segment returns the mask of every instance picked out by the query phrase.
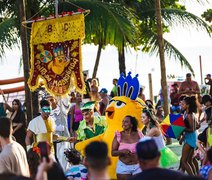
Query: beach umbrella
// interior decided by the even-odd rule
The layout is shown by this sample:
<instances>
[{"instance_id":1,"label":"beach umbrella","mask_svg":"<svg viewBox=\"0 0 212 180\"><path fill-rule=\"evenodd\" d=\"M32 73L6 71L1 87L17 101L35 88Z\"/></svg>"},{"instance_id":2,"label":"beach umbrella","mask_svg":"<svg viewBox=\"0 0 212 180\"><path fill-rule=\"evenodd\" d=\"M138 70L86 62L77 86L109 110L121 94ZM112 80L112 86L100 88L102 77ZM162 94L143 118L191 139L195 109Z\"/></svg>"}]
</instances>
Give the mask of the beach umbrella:
<instances>
[{"instance_id":1,"label":"beach umbrella","mask_svg":"<svg viewBox=\"0 0 212 180\"><path fill-rule=\"evenodd\" d=\"M184 119L183 121L183 116L180 114L170 114L168 115L167 115L165 119L162 121L160 125L163 132L165 136L166 137L171 138L175 138L175 139L179 137L179 136L183 131L185 128Z\"/></svg>"}]
</instances>

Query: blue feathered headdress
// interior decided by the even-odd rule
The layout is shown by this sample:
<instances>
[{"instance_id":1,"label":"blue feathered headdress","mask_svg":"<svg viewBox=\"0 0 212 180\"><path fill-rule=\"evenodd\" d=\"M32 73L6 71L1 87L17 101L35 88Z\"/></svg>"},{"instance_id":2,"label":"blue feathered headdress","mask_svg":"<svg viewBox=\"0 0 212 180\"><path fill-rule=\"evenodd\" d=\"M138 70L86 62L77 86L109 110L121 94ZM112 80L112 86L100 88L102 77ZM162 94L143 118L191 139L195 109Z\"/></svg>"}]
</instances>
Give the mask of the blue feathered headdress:
<instances>
[{"instance_id":1,"label":"blue feathered headdress","mask_svg":"<svg viewBox=\"0 0 212 180\"><path fill-rule=\"evenodd\" d=\"M123 74L121 74L119 79L118 82L118 96L124 96L128 97L133 100L135 100L137 98L139 91L139 82L137 76L138 78L138 74L133 78L132 79L131 72L129 72L126 78L125 78Z\"/></svg>"}]
</instances>

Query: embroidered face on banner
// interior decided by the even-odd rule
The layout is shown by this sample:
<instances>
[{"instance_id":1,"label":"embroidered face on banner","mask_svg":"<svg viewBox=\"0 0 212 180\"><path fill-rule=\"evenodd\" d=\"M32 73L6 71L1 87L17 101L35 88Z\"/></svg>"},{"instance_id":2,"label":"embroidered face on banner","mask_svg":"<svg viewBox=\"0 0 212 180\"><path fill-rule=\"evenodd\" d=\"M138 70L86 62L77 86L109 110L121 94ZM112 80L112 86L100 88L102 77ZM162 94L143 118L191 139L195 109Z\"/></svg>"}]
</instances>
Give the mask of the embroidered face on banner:
<instances>
[{"instance_id":1,"label":"embroidered face on banner","mask_svg":"<svg viewBox=\"0 0 212 180\"><path fill-rule=\"evenodd\" d=\"M39 79L43 79L45 87L50 94L57 95L63 95L69 93L70 88L73 86L79 91L82 92L84 91L84 81L82 73L81 45L81 41L84 36L84 16L81 14L79 15L70 16L57 19L47 20L48 21L37 22L39 25L33 24L31 39L31 64L30 77L28 81L28 85L32 91L39 87Z\"/></svg>"}]
</instances>

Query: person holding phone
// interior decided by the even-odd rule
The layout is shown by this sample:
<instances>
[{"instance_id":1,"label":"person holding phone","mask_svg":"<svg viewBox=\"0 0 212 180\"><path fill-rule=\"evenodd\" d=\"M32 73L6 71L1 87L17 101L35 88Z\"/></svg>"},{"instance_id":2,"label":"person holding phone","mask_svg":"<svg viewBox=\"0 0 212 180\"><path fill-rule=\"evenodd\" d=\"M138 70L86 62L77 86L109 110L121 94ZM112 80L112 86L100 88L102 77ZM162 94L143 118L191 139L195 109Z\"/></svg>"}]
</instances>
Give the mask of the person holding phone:
<instances>
[{"instance_id":1,"label":"person holding phone","mask_svg":"<svg viewBox=\"0 0 212 180\"><path fill-rule=\"evenodd\" d=\"M200 93L200 89L198 83L196 81L192 80L191 73L187 73L186 76L186 80L182 82L179 88L179 94L181 94L182 96L182 94L190 96L199 95Z\"/></svg>"}]
</instances>

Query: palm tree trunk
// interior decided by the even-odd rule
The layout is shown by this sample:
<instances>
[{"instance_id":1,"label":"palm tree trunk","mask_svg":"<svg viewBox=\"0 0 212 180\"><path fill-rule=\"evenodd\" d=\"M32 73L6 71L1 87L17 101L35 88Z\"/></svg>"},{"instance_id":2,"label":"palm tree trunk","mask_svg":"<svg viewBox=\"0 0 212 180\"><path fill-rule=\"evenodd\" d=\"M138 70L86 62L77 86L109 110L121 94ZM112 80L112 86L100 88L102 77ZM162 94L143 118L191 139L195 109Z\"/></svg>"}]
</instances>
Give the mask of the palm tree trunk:
<instances>
[{"instance_id":1,"label":"palm tree trunk","mask_svg":"<svg viewBox=\"0 0 212 180\"><path fill-rule=\"evenodd\" d=\"M38 93L39 89L33 92L31 92L32 103L32 107L33 117L37 116L37 115L39 112L39 106ZM36 9L32 8L32 4L37 2L34 1L36 0L26 0L26 6L25 11L26 9L26 15L27 19L34 16L37 12ZM30 30L28 30L28 36L27 38L29 43L30 41ZM30 52L29 50L28 48L28 52Z\"/></svg>"},{"instance_id":2,"label":"palm tree trunk","mask_svg":"<svg viewBox=\"0 0 212 180\"><path fill-rule=\"evenodd\" d=\"M161 76L161 81L162 93L164 101L163 107L164 105L164 110L165 116L169 114L168 94L167 84L166 75L166 69L164 53L164 42L163 37L162 24L161 11L160 0L155 0L156 15L157 21L157 33L158 37L159 53L160 58Z\"/></svg>"},{"instance_id":3,"label":"palm tree trunk","mask_svg":"<svg viewBox=\"0 0 212 180\"><path fill-rule=\"evenodd\" d=\"M119 67L120 74L123 73L126 77L126 73L125 58L124 45L120 48L122 49L118 49L118 53Z\"/></svg>"},{"instance_id":4,"label":"palm tree trunk","mask_svg":"<svg viewBox=\"0 0 212 180\"><path fill-rule=\"evenodd\" d=\"M25 4L25 0L19 0L19 7L20 23L21 27L20 28L20 34L22 47L23 65L24 71L24 75L25 93L26 110L27 116L27 121L29 122L32 118L32 102L31 93L29 88L27 82L29 78L29 71L30 67L29 62L29 53L28 49L29 49L28 45L27 36L27 30L23 25L22 27L22 22L25 21L26 21Z\"/></svg>"},{"instance_id":5,"label":"palm tree trunk","mask_svg":"<svg viewBox=\"0 0 212 180\"><path fill-rule=\"evenodd\" d=\"M97 55L94 68L92 78L96 78L98 68L100 60L101 52L102 48L102 44L100 42L99 44L97 54Z\"/></svg>"}]
</instances>

